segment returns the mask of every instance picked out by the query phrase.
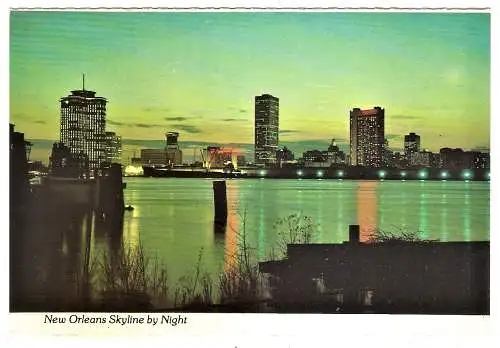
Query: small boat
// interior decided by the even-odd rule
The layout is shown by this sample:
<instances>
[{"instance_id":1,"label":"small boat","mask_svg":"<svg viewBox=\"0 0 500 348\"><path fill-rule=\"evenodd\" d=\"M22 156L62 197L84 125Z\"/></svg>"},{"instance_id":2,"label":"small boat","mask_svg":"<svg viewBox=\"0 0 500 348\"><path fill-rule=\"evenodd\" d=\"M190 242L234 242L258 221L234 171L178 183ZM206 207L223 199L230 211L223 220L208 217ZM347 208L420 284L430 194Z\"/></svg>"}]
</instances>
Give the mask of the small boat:
<instances>
[{"instance_id":1,"label":"small boat","mask_svg":"<svg viewBox=\"0 0 500 348\"><path fill-rule=\"evenodd\" d=\"M134 210L134 207L130 205L129 205L124 208L124 209L128 211L130 211Z\"/></svg>"}]
</instances>

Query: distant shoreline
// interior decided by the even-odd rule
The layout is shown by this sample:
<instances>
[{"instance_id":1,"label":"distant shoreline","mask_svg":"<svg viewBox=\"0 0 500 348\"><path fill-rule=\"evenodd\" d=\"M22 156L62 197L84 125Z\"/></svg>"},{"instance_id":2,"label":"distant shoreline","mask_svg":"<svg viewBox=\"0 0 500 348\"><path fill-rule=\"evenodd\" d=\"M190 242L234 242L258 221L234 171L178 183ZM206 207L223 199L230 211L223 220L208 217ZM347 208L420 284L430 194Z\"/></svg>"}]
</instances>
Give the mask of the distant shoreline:
<instances>
[{"instance_id":1,"label":"distant shoreline","mask_svg":"<svg viewBox=\"0 0 500 348\"><path fill-rule=\"evenodd\" d=\"M490 179L470 179L466 180L460 179L449 179L431 178L427 179L409 178L405 179L397 178L386 178L382 179L372 178L334 178L296 177L267 177L245 176L204 176L157 176L135 175L123 176L125 178L144 178L167 179L203 179L244 180L259 180L257 179L265 180L305 180L309 181L313 180L320 181L391 181L397 181L401 182L412 181L429 182L427 181L438 182L483 182L490 183Z\"/></svg>"}]
</instances>

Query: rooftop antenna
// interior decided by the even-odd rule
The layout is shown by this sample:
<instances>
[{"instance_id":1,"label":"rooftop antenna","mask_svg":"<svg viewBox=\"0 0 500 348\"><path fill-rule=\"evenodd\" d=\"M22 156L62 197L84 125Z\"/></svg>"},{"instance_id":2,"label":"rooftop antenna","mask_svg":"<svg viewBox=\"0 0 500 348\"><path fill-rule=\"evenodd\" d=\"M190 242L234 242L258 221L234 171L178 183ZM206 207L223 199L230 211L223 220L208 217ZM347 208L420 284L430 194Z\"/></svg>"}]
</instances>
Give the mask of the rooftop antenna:
<instances>
[{"instance_id":1,"label":"rooftop antenna","mask_svg":"<svg viewBox=\"0 0 500 348\"><path fill-rule=\"evenodd\" d=\"M85 74L84 73L82 74L83 78L83 91L85 91Z\"/></svg>"}]
</instances>

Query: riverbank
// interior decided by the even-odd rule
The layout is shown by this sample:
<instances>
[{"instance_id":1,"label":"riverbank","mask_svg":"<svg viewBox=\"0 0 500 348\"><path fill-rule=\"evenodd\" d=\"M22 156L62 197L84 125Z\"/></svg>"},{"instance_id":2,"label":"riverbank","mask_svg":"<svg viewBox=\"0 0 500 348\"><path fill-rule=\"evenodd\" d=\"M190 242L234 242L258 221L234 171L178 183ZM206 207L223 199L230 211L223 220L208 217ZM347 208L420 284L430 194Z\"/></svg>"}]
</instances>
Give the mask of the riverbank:
<instances>
[{"instance_id":1,"label":"riverbank","mask_svg":"<svg viewBox=\"0 0 500 348\"><path fill-rule=\"evenodd\" d=\"M343 167L314 168L306 167L282 168L242 168L237 171L212 170L191 168L159 168L143 166L144 177L181 178L226 178L259 179L263 178L268 179L315 179L326 180L330 179L355 180L404 180L457 181L490 181L490 169L451 169L429 168L411 168L407 169L387 168Z\"/></svg>"}]
</instances>

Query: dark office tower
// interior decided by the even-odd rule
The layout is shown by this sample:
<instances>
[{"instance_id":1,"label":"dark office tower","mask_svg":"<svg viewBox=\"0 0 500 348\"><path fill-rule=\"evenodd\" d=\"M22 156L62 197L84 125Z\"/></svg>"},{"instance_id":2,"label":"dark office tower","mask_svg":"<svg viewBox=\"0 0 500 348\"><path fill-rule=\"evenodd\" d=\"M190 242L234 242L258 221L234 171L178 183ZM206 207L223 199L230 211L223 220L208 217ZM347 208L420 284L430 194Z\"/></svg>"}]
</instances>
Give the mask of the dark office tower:
<instances>
[{"instance_id":1,"label":"dark office tower","mask_svg":"<svg viewBox=\"0 0 500 348\"><path fill-rule=\"evenodd\" d=\"M166 135L166 147L169 148L173 148L177 149L178 147L178 141L179 133L177 132L167 132Z\"/></svg>"},{"instance_id":2,"label":"dark office tower","mask_svg":"<svg viewBox=\"0 0 500 348\"><path fill-rule=\"evenodd\" d=\"M408 163L410 163L411 159L411 154L420 152L420 136L415 133L412 132L407 135L404 136L404 151L405 157Z\"/></svg>"},{"instance_id":3,"label":"dark office tower","mask_svg":"<svg viewBox=\"0 0 500 348\"><path fill-rule=\"evenodd\" d=\"M263 94L263 95L255 97L255 140L254 144L255 148L255 163L267 166L272 166L276 164L276 153L278 149L279 135L279 100L278 98L268 94Z\"/></svg>"},{"instance_id":4,"label":"dark office tower","mask_svg":"<svg viewBox=\"0 0 500 348\"><path fill-rule=\"evenodd\" d=\"M355 107L350 113L350 164L354 166L376 167L380 167L383 165L385 137L384 136L384 126L385 110L379 107L374 107L373 109L363 110Z\"/></svg>"},{"instance_id":5,"label":"dark office tower","mask_svg":"<svg viewBox=\"0 0 500 348\"><path fill-rule=\"evenodd\" d=\"M60 133L60 141L70 149L71 153L78 156L83 154L88 158L90 170L94 170L98 168L102 162L106 161L106 143L105 128L106 108L107 100L102 97L97 97L94 91L85 90L85 78L83 82L82 90L75 90L69 95L60 99L61 112Z\"/></svg>"},{"instance_id":6,"label":"dark office tower","mask_svg":"<svg viewBox=\"0 0 500 348\"><path fill-rule=\"evenodd\" d=\"M179 132L168 132L164 135L166 135L166 157L167 164L172 165L178 165L182 164L182 152L179 147L178 142Z\"/></svg>"}]
</instances>

